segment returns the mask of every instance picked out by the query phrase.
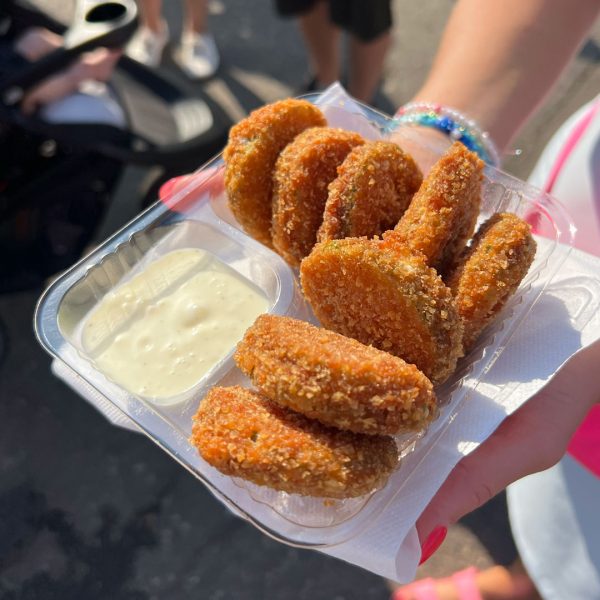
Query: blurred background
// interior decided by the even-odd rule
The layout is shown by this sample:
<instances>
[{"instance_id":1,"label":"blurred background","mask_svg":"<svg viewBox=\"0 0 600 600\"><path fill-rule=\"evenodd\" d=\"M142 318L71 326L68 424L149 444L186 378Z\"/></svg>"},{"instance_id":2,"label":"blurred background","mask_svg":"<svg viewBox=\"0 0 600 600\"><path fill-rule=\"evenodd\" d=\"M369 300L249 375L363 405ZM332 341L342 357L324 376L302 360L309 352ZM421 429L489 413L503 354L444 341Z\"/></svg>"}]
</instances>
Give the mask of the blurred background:
<instances>
[{"instance_id":1,"label":"blurred background","mask_svg":"<svg viewBox=\"0 0 600 600\"><path fill-rule=\"evenodd\" d=\"M0 297L0 599L79 599L152 600L156 598L251 599L384 599L390 595L386 583L376 576L314 552L293 549L276 543L227 512L193 477L143 436L116 428L49 373L50 360L36 342L32 328L33 310L49 274L32 273L21 263L14 238L19 231L55 231L64 245L71 217L31 207L48 196L69 194L56 178L50 185L40 177L41 186L28 201L29 212L10 206L15 197L0 187L0 244L4 277ZM302 38L293 20L279 18L270 1L214 0L208 1L208 24L221 56L216 74L203 81L191 80L173 56L174 44L167 45L161 65L153 71L172 95L178 94L201 141L181 159L139 161L117 170L115 175L98 177L90 193L94 223L76 222L77 242L68 248L73 253L108 236L155 199L159 183L171 176L200 166L222 147L229 127L259 105L298 93L310 77ZM449 0L422 2L393 0L393 40L374 105L388 114L410 99L426 75L453 2ZM515 155L506 159L505 170L525 179L548 139L563 120L600 90L600 25L596 24L592 35L541 110L515 141ZM515 557L502 496L452 528L441 550L420 570L420 575L445 575L468 565L508 564ZM67 25L73 20L74 0L37 0L34 4L58 22ZM181 37L183 3L170 0L162 8L173 41ZM35 156L53 155L52 137L38 131L32 140ZM77 259L66 251L47 267L63 267ZM211 116L208 126L199 116L188 107L207 106ZM16 147L29 151L24 136L1 152L14 155ZM141 155L149 151L135 139L126 142ZM146 104L149 116L161 113L158 101ZM157 128L156 137L167 148L171 140ZM132 65L124 77L134 81L139 74ZM26 229L32 214L36 215L38 229ZM7 132L6 115L0 118L0 135ZM143 81L151 91L155 82L151 77ZM95 173L105 172L94 162Z\"/></svg>"}]
</instances>

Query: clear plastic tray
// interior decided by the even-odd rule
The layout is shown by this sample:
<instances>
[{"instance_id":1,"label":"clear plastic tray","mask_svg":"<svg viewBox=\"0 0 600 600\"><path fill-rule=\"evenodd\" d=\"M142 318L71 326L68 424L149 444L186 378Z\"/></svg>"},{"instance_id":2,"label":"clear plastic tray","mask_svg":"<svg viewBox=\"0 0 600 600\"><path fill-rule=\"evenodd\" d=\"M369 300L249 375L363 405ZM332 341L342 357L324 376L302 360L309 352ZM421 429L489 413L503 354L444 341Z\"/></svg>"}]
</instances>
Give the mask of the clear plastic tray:
<instances>
[{"instance_id":1,"label":"clear plastic tray","mask_svg":"<svg viewBox=\"0 0 600 600\"><path fill-rule=\"evenodd\" d=\"M269 302L269 312L316 322L300 291L297 276L279 256L246 235L239 227L229 209L221 186L224 164L219 156L197 171L197 176L182 190L149 208L54 282L40 299L35 316L35 329L42 345L131 420L150 438L198 478L231 509L269 535L285 543L305 547L334 546L359 534L392 500L412 472L401 463L386 486L368 496L349 500L333 501L286 494L224 476L204 462L190 443L191 419L207 389L215 385L249 385L249 381L236 368L232 358L234 348L186 394L162 405L130 394L100 372L78 342L77 331L85 317L107 294L153 258L175 248L192 246L208 250L263 291ZM507 392L506 387L486 380L486 373L506 347L511 336L536 303L570 251L574 229L564 209L553 198L495 169L486 168L481 215L481 221L496 212L509 210L535 223L545 234L538 239L537 255L528 275L496 321L485 331L476 347L460 361L456 373L436 391L441 403L440 415L430 427L425 441L419 434L397 439L404 455L418 444L426 443L432 446L458 410L467 410L465 400L476 386L486 385L486 396L492 401ZM321 95L311 95L306 98L323 105L330 125L357 130L371 138L386 134L392 119L354 101L330 104Z\"/></svg>"}]
</instances>

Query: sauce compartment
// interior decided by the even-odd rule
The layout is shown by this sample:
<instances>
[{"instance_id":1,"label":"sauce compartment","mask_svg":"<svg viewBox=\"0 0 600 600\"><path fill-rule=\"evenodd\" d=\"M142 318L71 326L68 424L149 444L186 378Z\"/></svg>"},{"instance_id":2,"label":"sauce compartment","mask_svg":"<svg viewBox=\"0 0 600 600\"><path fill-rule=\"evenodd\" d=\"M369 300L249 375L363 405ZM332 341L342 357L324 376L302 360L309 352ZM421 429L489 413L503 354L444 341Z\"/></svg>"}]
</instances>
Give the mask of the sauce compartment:
<instances>
[{"instance_id":1,"label":"sauce compartment","mask_svg":"<svg viewBox=\"0 0 600 600\"><path fill-rule=\"evenodd\" d=\"M58 302L56 333L63 338L63 351L78 355L77 371L103 380L104 395L127 411L135 398L146 403L187 436L191 431L191 416L205 391L223 379L235 367L232 357L237 342L258 315L264 312L287 314L303 302L291 271L279 257L262 246L251 248L238 232L220 224L208 207L203 220L168 219L112 245L113 249L94 262L93 254L85 261L91 264L79 279L67 289ZM160 390L156 393L136 388L130 373L118 371L120 367L132 369L129 358L135 350L140 364L132 368L144 379L143 369L161 369L162 365L143 365L144 351L126 342L127 335L134 335L153 319L158 329L153 336L139 341L157 346L174 337L172 329L179 326L185 335L185 310L191 320L204 317L193 312L206 309L202 292L203 279L214 275L218 281L205 282L213 287L226 280L236 288L212 306L213 312L223 311L222 320L228 325L239 310L240 293L253 296L255 305L251 314L230 332L230 343L222 346L223 327L214 332L202 331L204 346L211 350L221 344L211 363L196 377L188 373L189 385L170 393ZM199 288L192 291L198 299L186 307L178 306L164 323L158 324L156 314L176 300L176 295L191 284ZM124 345L122 360L110 354L117 341ZM157 381L155 377L148 373L147 382ZM53 285L46 294L53 296Z\"/></svg>"},{"instance_id":2,"label":"sauce compartment","mask_svg":"<svg viewBox=\"0 0 600 600\"><path fill-rule=\"evenodd\" d=\"M99 370L129 392L162 405L176 402L190 392L231 350L258 316L269 309L267 296L249 280L242 277L211 253L193 247L169 251L152 261L128 280L106 294L94 309L82 321L79 341L83 353L91 359Z\"/></svg>"},{"instance_id":3,"label":"sauce compartment","mask_svg":"<svg viewBox=\"0 0 600 600\"><path fill-rule=\"evenodd\" d=\"M366 497L332 501L291 495L226 477L205 463L190 443L191 419L201 398L212 385L249 385L248 381L234 366L232 349L189 389L161 401L129 392L101 372L81 337L82 326L103 299L157 258L187 247L205 250L263 294L268 305L265 311L316 322L301 294L296 275L280 257L243 233L230 213L224 193L210 183L222 176L223 164L219 157L198 171L204 184L192 183L167 199L167 204L157 203L57 280L41 298L36 315L36 331L43 346L130 419L155 442L203 482L229 508L275 539L303 547L332 546L356 536L365 529L409 482L417 466L408 461L401 463L384 488ZM512 211L527 220L546 237L539 237L536 258L527 276L495 322L483 333L477 346L461 360L454 375L435 391L442 402L439 416L424 434L396 438L405 456L417 445L426 444L432 446L477 386L486 384L486 375L568 255L573 232L567 215L559 204L537 190L494 169L486 168L480 221L499 211ZM384 135L392 123L391 119L363 105L336 103L328 117L332 126L345 126L349 114L352 121ZM504 394L503 386L488 386L490 402ZM119 329L113 322L105 329ZM313 95L308 98L317 101L321 96Z\"/></svg>"}]
</instances>

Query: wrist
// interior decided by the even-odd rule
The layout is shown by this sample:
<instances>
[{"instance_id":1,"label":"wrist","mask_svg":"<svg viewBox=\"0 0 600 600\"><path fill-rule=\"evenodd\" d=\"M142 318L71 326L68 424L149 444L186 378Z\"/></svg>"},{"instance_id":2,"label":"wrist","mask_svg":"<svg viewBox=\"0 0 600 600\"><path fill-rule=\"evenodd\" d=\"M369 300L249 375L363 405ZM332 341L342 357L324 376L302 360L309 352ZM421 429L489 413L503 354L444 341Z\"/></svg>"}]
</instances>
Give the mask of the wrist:
<instances>
[{"instance_id":1,"label":"wrist","mask_svg":"<svg viewBox=\"0 0 600 600\"><path fill-rule=\"evenodd\" d=\"M500 156L496 145L489 134L473 119L455 108L434 103L415 101L400 107L394 116L396 127L418 127L422 129L428 128L446 136L449 142L460 141L470 150L476 153L486 163L496 167L500 165Z\"/></svg>"}]
</instances>

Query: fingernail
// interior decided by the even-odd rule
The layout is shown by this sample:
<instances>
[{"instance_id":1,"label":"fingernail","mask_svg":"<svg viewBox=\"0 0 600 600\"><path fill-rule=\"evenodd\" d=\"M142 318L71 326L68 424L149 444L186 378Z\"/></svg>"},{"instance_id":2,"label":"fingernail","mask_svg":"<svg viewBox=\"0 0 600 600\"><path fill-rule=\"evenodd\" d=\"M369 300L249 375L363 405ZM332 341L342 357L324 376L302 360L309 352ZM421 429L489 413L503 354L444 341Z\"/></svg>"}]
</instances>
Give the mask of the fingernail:
<instances>
[{"instance_id":1,"label":"fingernail","mask_svg":"<svg viewBox=\"0 0 600 600\"><path fill-rule=\"evenodd\" d=\"M174 177L165 182L159 189L159 197L162 199L169 195L172 191L175 185L179 178L180 177Z\"/></svg>"},{"instance_id":2,"label":"fingernail","mask_svg":"<svg viewBox=\"0 0 600 600\"><path fill-rule=\"evenodd\" d=\"M436 552L443 542L447 534L447 528L443 526L438 526L432 531L423 543L421 547L422 550L419 565L423 564L426 561Z\"/></svg>"}]
</instances>

